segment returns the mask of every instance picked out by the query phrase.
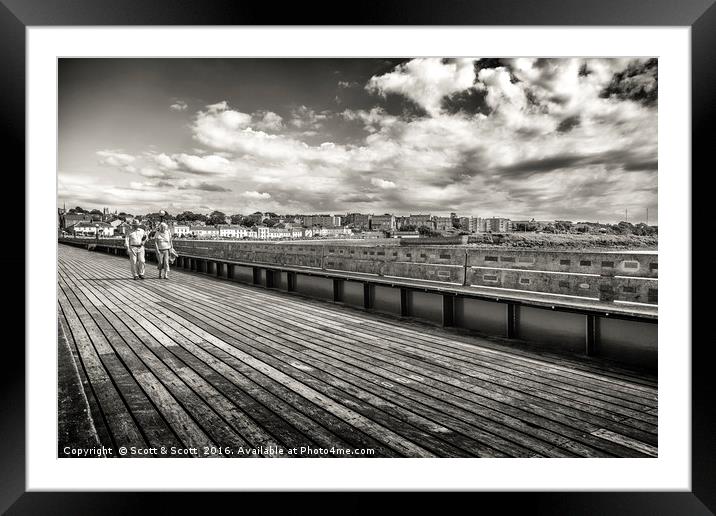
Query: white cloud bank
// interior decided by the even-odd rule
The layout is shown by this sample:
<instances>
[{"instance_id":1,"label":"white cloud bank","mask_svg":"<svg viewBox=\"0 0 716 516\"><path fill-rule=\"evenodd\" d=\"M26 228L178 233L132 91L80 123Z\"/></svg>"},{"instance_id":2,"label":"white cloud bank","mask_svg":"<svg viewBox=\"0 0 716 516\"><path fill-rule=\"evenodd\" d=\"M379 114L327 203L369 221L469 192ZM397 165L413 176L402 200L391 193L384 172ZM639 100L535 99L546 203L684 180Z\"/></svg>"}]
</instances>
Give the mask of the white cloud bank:
<instances>
[{"instance_id":1,"label":"white cloud bank","mask_svg":"<svg viewBox=\"0 0 716 516\"><path fill-rule=\"evenodd\" d=\"M140 157L117 150L97 151L101 164L163 181L142 186L149 191L166 189L173 177L202 176L207 180L178 183L182 188L200 190L203 198L228 211L241 211L248 201L262 202L265 208L280 212L340 211L358 209L376 212L458 211L475 215L493 215L578 218L618 220L624 205L656 205L657 110L647 97L656 82L647 61L622 59L511 59L489 64L477 59L418 59L401 64L390 72L369 78L365 88L378 96L399 95L421 107L428 115L408 117L388 113L384 107L343 111L340 115L301 106L292 110L287 120L269 109L248 114L232 108L226 99L206 106L194 115L189 129L201 152L153 152ZM361 142L350 144L333 142L329 124L360 124L365 132ZM307 144L301 136L309 133L321 136L322 144Z\"/></svg>"}]
</instances>

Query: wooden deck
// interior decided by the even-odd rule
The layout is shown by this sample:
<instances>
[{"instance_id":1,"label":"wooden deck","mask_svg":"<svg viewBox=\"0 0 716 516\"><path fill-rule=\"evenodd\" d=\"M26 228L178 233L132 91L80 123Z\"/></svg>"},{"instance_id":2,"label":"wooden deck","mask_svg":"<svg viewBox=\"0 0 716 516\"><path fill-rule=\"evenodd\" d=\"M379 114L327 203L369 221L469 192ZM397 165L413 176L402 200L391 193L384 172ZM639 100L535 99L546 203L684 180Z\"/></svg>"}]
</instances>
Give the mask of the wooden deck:
<instances>
[{"instance_id":1,"label":"wooden deck","mask_svg":"<svg viewBox=\"0 0 716 516\"><path fill-rule=\"evenodd\" d=\"M60 353L60 368L74 372L61 362L74 358L99 443L116 455L120 446L147 450L150 455L173 456L171 448L197 456L287 456L290 449L303 456L345 457L355 449L359 457L648 457L657 455L657 379L590 359L570 358L530 349L504 346L495 341L197 274L173 270L168 281L158 279L155 265L147 263L147 280L132 281L127 259L60 245L58 260L58 314L61 333L72 353Z\"/></svg>"}]
</instances>

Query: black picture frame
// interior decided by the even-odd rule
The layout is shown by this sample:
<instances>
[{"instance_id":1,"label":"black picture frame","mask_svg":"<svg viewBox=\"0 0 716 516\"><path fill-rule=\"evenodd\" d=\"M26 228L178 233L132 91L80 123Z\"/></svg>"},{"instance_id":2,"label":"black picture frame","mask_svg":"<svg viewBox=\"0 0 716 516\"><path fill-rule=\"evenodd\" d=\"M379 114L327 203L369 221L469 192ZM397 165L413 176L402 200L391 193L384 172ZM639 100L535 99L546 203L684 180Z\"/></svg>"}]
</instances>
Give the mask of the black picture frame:
<instances>
[{"instance_id":1,"label":"black picture frame","mask_svg":"<svg viewBox=\"0 0 716 516\"><path fill-rule=\"evenodd\" d=\"M60 2L47 0L0 0L0 87L2 156L13 158L14 168L7 166L4 189L18 206L5 206L9 213L24 214L24 175L14 171L25 170L25 29L29 26L148 25L414 25L687 26L691 28L692 72L692 169L692 192L707 192L712 166L710 158L716 135L714 124L716 108L716 0L497 0L436 2L428 0L356 1L348 3L325 2L277 4L224 0L77 0ZM184 511L205 504L182 493L155 494L97 493L25 493L25 371L24 329L18 324L26 310L20 274L8 274L3 286L15 295L5 308L6 328L16 328L17 338L6 338L3 346L0 379L0 510L13 514L87 514L140 512L158 501L166 514L180 507ZM592 493L480 493L480 503L495 501L510 509L521 506L533 513L580 514L710 514L716 512L716 436L711 342L693 339L692 354L692 492ZM15 250L2 258L5 270L22 271L25 261L24 247L13 234L12 246ZM692 299L693 323L703 321L710 304ZM698 203L695 198L692 204L693 222L708 220L707 203ZM354 502L343 506L363 513L370 505L354 494ZM255 495L241 494L243 507L262 501ZM294 493L288 503L302 503ZM413 500L423 504L422 496L415 494ZM228 494L211 499L226 501ZM690 342L668 343L687 347ZM693 189L697 178L700 188Z\"/></svg>"}]
</instances>

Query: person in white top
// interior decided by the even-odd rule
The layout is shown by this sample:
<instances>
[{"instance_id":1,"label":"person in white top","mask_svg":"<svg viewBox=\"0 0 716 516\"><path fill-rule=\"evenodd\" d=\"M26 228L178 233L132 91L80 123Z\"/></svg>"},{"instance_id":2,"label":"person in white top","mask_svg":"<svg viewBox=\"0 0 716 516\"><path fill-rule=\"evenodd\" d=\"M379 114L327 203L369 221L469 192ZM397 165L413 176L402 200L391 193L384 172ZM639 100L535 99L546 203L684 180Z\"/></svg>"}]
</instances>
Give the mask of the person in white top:
<instances>
[{"instance_id":1,"label":"person in white top","mask_svg":"<svg viewBox=\"0 0 716 516\"><path fill-rule=\"evenodd\" d=\"M145 251L144 244L147 239L147 235L144 229L136 221L132 223L132 231L125 236L125 244L130 260L130 269L135 280L140 279L144 279L145 269Z\"/></svg>"},{"instance_id":2,"label":"person in white top","mask_svg":"<svg viewBox=\"0 0 716 516\"><path fill-rule=\"evenodd\" d=\"M160 279L168 279L168 275L170 262L170 254L172 247L172 243L171 234L166 223L161 222L158 227L154 235L154 240Z\"/></svg>"}]
</instances>

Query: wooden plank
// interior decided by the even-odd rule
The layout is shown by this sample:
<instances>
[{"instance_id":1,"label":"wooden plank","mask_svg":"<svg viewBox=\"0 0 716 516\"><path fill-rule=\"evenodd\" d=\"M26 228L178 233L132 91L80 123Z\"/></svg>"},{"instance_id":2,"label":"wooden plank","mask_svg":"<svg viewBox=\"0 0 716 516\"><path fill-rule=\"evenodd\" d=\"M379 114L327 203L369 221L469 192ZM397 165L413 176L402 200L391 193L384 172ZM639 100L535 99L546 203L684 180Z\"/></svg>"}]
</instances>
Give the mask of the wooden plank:
<instances>
[{"instance_id":1,"label":"wooden plank","mask_svg":"<svg viewBox=\"0 0 716 516\"><path fill-rule=\"evenodd\" d=\"M355 431L352 432L354 439L356 436ZM333 443L334 445L336 444L336 440L334 439ZM302 444L313 444L311 443L305 443L305 442ZM340 445L340 442L339 443Z\"/></svg>"},{"instance_id":2,"label":"wooden plank","mask_svg":"<svg viewBox=\"0 0 716 516\"><path fill-rule=\"evenodd\" d=\"M98 401L116 447L123 446L134 446L143 447L147 444L132 414L129 406L125 403L125 399L113 382L104 366L91 341L63 291L59 289L58 297L84 366L85 370Z\"/></svg>"},{"instance_id":3,"label":"wooden plank","mask_svg":"<svg viewBox=\"0 0 716 516\"><path fill-rule=\"evenodd\" d=\"M620 416L631 417L654 423L654 419L644 412L645 406L619 398L615 400L605 394L594 393L593 391L570 385L563 385L559 384L555 386L536 381L534 371L529 374L522 371L495 364L474 361L471 357L461 357L461 363L465 366L474 366L479 370L494 374L505 373L511 378L519 378L521 383L524 382L527 387L545 391L581 401L585 399L584 395L590 398L590 404L600 408L608 408ZM430 356L447 356L440 353L440 350L416 344L414 340L410 342L410 352L414 348L428 352ZM355 332L343 325L340 331L339 339L349 335L358 338L362 337L365 333ZM320 321L316 319L307 321L312 327L316 327ZM387 338L380 343L389 342L394 339ZM604 401L616 401L616 403L604 403Z\"/></svg>"},{"instance_id":4,"label":"wooden plank","mask_svg":"<svg viewBox=\"0 0 716 516\"><path fill-rule=\"evenodd\" d=\"M198 426L175 401L171 402L172 398L165 388L152 374L140 375L139 372L149 372L139 358L127 348L123 340L110 331L104 334L81 301L77 294L61 277L60 283L75 311L81 311L84 326L94 344L103 351L102 360L117 386L123 393L132 414L137 419L149 445L148 448L174 447L181 448L187 447L200 449L213 444ZM170 422L174 422L177 426L172 426Z\"/></svg>"},{"instance_id":5,"label":"wooden plank","mask_svg":"<svg viewBox=\"0 0 716 516\"><path fill-rule=\"evenodd\" d=\"M136 299L136 296L135 297Z\"/></svg>"},{"instance_id":6,"label":"wooden plank","mask_svg":"<svg viewBox=\"0 0 716 516\"><path fill-rule=\"evenodd\" d=\"M367 367L373 367L375 371L375 363L371 364L367 364ZM252 336L252 339L256 339L258 337L256 336ZM532 429L533 434L534 432L534 428L539 428L533 426ZM437 402L437 400L433 400L433 404ZM624 452L626 450L620 450L620 452ZM503 433L506 429L503 428ZM482 408L483 413L484 412L484 408ZM584 449L584 447L582 447L582 452ZM579 433L575 435L579 436ZM522 425L525 426L530 426L528 425ZM589 440L588 437L587 440ZM473 417L474 419L474 414Z\"/></svg>"},{"instance_id":7,"label":"wooden plank","mask_svg":"<svg viewBox=\"0 0 716 516\"><path fill-rule=\"evenodd\" d=\"M218 415L214 409L214 404L220 404L220 400L214 397L211 404L207 403L177 375L151 352L145 346L111 311L100 312L87 303L86 307L104 333L113 343L115 349L122 349L125 360L130 357L129 350L133 351L142 362L132 369L134 376L141 379L140 384L152 390L149 394L155 396L154 400L174 430L188 447L197 449L196 455L204 455L203 451L204 447L212 447L215 442L221 447L237 448L248 444L229 424ZM81 290L88 302L100 303L88 289L76 285L76 290ZM215 394L202 384L199 390L204 396Z\"/></svg>"},{"instance_id":8,"label":"wooden plank","mask_svg":"<svg viewBox=\"0 0 716 516\"><path fill-rule=\"evenodd\" d=\"M476 441L467 440L435 420L441 417L429 419L414 412L408 411L384 398L380 398L369 391L359 389L351 384L314 367L315 362L309 364L289 355L283 354L279 349L257 346L244 347L245 342L237 339L224 339L237 346L241 346L249 352L255 354L303 383L321 391L351 408L370 417L375 421L389 426L425 447L431 448L437 453L452 456L463 456L464 452L446 443L442 443L443 438L473 455L480 456L499 456L500 454ZM169 308L186 319L215 335L219 333L212 325L204 323L199 319L192 320L192 316L181 313L177 307ZM416 432L401 422L406 421L417 428L421 428L423 432ZM482 433L482 441L487 444L494 436ZM432 413L442 415L428 407L424 407L423 413ZM383 413L395 416L395 420L387 417Z\"/></svg>"},{"instance_id":9,"label":"wooden plank","mask_svg":"<svg viewBox=\"0 0 716 516\"><path fill-rule=\"evenodd\" d=\"M106 421L86 373L81 359L61 306L58 301L58 326L69 346L72 358L76 365L78 374L90 409L90 416L92 419L96 435L101 446L112 449L113 453L108 453L108 456L114 456L114 452L116 448L114 443Z\"/></svg>"},{"instance_id":10,"label":"wooden plank","mask_svg":"<svg viewBox=\"0 0 716 516\"><path fill-rule=\"evenodd\" d=\"M280 443L260 426L255 423L249 415L235 405L217 389L212 386L207 380L195 372L191 367L187 367L184 362L178 362L182 373L194 384L201 387L204 391L210 393L208 401L223 412L231 415L233 423L241 428L242 433L250 436L253 446L268 448L305 446L312 444L311 440L297 433L286 432L286 428L278 431L283 437L285 445ZM126 303L124 311L129 317L136 317L140 325L149 325L151 335L163 344L169 341L176 347L181 345L162 331L174 331L157 321L150 321L151 314L147 313L142 314L136 310L128 309ZM335 445L341 443L334 435L331 442ZM181 334L177 332L172 335L176 339L182 339ZM108 301L107 305L119 310L118 306ZM147 332L147 338L145 342L153 340ZM239 401L245 401L247 397L241 396ZM237 394L237 389L232 389L233 394ZM142 332L145 330L142 328L134 331ZM189 355L184 354L185 359ZM256 405L252 398L251 402ZM312 430L316 431L315 426Z\"/></svg>"},{"instance_id":11,"label":"wooden plank","mask_svg":"<svg viewBox=\"0 0 716 516\"><path fill-rule=\"evenodd\" d=\"M317 363L312 360L311 364L301 362L300 355L283 355L280 348L273 347L263 349L274 356L283 357L285 362L290 366L309 371L314 375L318 375L325 379L324 371L316 370L313 366ZM336 382L341 388L353 390L358 397L362 394L346 383L335 379L326 380ZM322 369L333 371L338 376L345 377L346 372L342 370L340 371L329 366L322 366ZM259 335L252 335L244 342L264 342L265 340ZM418 412L423 413L438 413L431 409L430 405L421 405ZM391 389L386 389L383 387L382 391L377 391L378 394L394 394ZM430 399L431 404L438 402L438 400ZM236 339L235 344L240 345L241 341ZM380 406L385 406L384 401ZM228 340L225 336L223 340ZM484 434L480 437L485 438ZM285 347L282 349L290 349ZM175 309L180 311L180 308Z\"/></svg>"},{"instance_id":12,"label":"wooden plank","mask_svg":"<svg viewBox=\"0 0 716 516\"><path fill-rule=\"evenodd\" d=\"M237 435L229 436L229 441L222 439L219 442L221 446L244 446L248 444L246 441L240 438L236 439ZM213 421L220 430L229 426L226 422L220 423L216 421L215 416L208 415L209 417L209 422ZM270 439L262 439L260 443L257 443L257 447L263 445L267 447L277 444ZM203 421L205 421L207 416L205 408L195 406L194 408L199 411L199 416L201 416ZM213 394L210 386L202 384L203 394L211 396ZM234 419L234 423L238 423L241 419L236 413L229 410L228 415ZM147 338L149 334L145 334L143 342L147 343L152 342L151 337ZM116 305L109 305L108 308L118 311ZM131 342L136 345L137 341L136 337L133 339L128 336ZM163 344L168 344L169 339L162 339ZM175 366L183 367L183 364L175 362ZM212 401L215 402L220 401L213 397ZM249 427L247 425L243 425L245 430ZM172 345L176 346L176 342L171 342ZM162 368L155 363L153 366ZM183 370L185 373L189 370L185 368ZM268 437L268 434L265 434L261 437ZM236 407L232 408L235 412ZM184 423L181 420L179 424ZM252 436L256 437L256 433ZM127 319L125 322L129 322ZM223 408L226 408L225 404Z\"/></svg>"},{"instance_id":13,"label":"wooden plank","mask_svg":"<svg viewBox=\"0 0 716 516\"><path fill-rule=\"evenodd\" d=\"M530 366L532 370L537 369L549 377L556 374L559 379L564 378L573 379L581 385L601 384L607 386L613 395L619 396L622 390L632 396L646 396L646 401L655 400L655 389L623 381L617 382L621 389L615 392L614 387L615 381L608 377L580 372L576 373L572 370L561 365L552 363L542 360L535 360L536 350L531 357L515 356L514 349L509 351L492 349L483 349L482 344L488 344L487 339L475 339L481 346L476 349L475 342L461 342L454 339L459 336L451 335L446 339L445 332L437 333L435 329L425 325L418 331L409 327L405 328L401 326L400 331L402 337L410 335L415 342L429 344L443 353L448 353L458 351L463 356L477 356L488 360L490 356L497 357L502 361L515 365L519 367L526 363ZM291 314L291 307L300 307L300 314L306 317L317 309L315 301L298 304L286 299L285 303ZM387 339L396 332L396 327L391 320L387 324L375 323L381 327L381 332ZM348 322L352 321L359 325L364 324L362 313L353 318L347 309L348 314L342 316L342 320ZM253 297L268 299L260 292L252 293ZM376 315L374 319L380 319L386 317ZM562 357L563 361L570 362L567 358ZM327 331L333 330L328 326Z\"/></svg>"},{"instance_id":14,"label":"wooden plank","mask_svg":"<svg viewBox=\"0 0 716 516\"><path fill-rule=\"evenodd\" d=\"M287 325L283 324L281 330L279 331L286 331L285 326ZM594 421L591 423L596 424L600 424L603 422L601 421ZM621 418L615 417L614 416L614 420L618 422ZM341 340L343 340L340 338L336 338L336 341ZM580 406L576 406L576 408L581 408ZM246 316L244 312L244 317ZM519 388L519 384L517 387ZM563 409L561 410L565 410L567 409ZM254 304L256 303L251 303ZM559 411L559 406L558 409Z\"/></svg>"},{"instance_id":15,"label":"wooden plank","mask_svg":"<svg viewBox=\"0 0 716 516\"><path fill-rule=\"evenodd\" d=\"M307 418L298 418L289 414L288 418L297 426L310 432L314 440L321 444L328 444L336 446L341 446L341 440L334 435L328 433L324 439L323 436L327 432L319 426L318 427ZM370 447L375 448L376 441L365 440L359 439L363 434L357 433L355 429L351 429L348 434L349 438L358 444L358 447ZM214 367L218 363L217 369L226 375L226 366L209 355L205 353L201 358L205 360ZM267 403L269 406L281 408L281 402L288 407L280 398L269 399ZM304 440L294 443L290 443L294 446L305 446L315 444L310 440L304 437ZM331 422L338 423L338 427L343 427L342 430L344 434L348 432L347 425L342 424L342 422L336 418ZM318 414L315 409L308 409L312 416L318 416L320 420L326 414ZM232 377L234 372L229 368L228 377ZM286 417L286 410L281 412L284 417ZM172 329L164 328L168 332L173 331ZM178 335L173 338L183 338ZM286 429L280 429L285 432ZM293 396L287 396L290 398Z\"/></svg>"},{"instance_id":16,"label":"wooden plank","mask_svg":"<svg viewBox=\"0 0 716 516\"><path fill-rule=\"evenodd\" d=\"M639 451L647 455L654 457L658 457L658 452L656 447L610 431L606 429L600 429L592 432L592 435L608 440Z\"/></svg>"},{"instance_id":17,"label":"wooden plank","mask_svg":"<svg viewBox=\"0 0 716 516\"><path fill-rule=\"evenodd\" d=\"M622 385L627 388L639 389L645 387L642 392L648 394L653 394L656 383L651 375L640 374L611 365L603 361L563 355L537 348L523 350L514 345L509 346L509 342L502 339L500 344L493 343L486 339L451 333L450 338L446 343L449 347L463 345L463 349L470 350L476 339L484 347L502 355L506 358L516 355L533 362L538 358L537 364L549 365L555 370L567 375L578 375L583 377L582 381L591 379L609 383L622 382L620 378L611 376L611 371L617 371L624 376ZM419 331L413 331L409 327L406 331L412 331L415 337L423 339L437 337L444 340L445 332L424 324ZM306 313L312 310L324 309L319 302L312 300L305 301L301 299L301 307ZM363 315L358 312L347 311L343 316L344 320L357 320ZM383 315L378 315L373 318L378 321L382 320L391 324L392 320ZM253 295L260 297L264 294L260 291L256 291ZM299 302L293 300L294 305ZM292 302L287 300L288 305Z\"/></svg>"},{"instance_id":18,"label":"wooden plank","mask_svg":"<svg viewBox=\"0 0 716 516\"><path fill-rule=\"evenodd\" d=\"M300 393L306 398L321 406L355 426L384 442L400 452L410 456L429 456L433 454L409 441L387 428L380 426L370 419L346 407L318 391L306 386L282 372L250 355L225 344L207 332L203 332L202 337L229 354L295 391Z\"/></svg>"},{"instance_id":19,"label":"wooden plank","mask_svg":"<svg viewBox=\"0 0 716 516\"><path fill-rule=\"evenodd\" d=\"M89 403L84 393L80 377L68 343L61 326L58 326L58 408L58 457L71 457L73 449L89 449L100 450L98 455L92 455L96 457L106 457L110 453L104 451L93 423Z\"/></svg>"}]
</instances>

